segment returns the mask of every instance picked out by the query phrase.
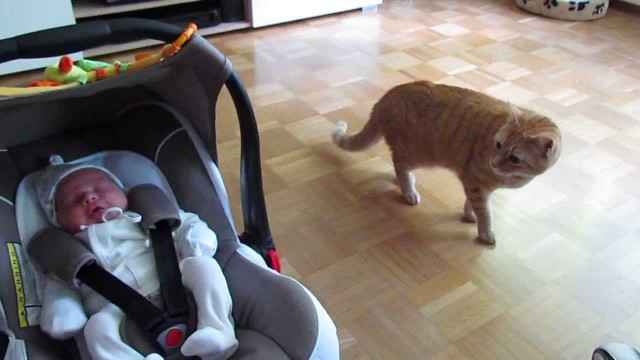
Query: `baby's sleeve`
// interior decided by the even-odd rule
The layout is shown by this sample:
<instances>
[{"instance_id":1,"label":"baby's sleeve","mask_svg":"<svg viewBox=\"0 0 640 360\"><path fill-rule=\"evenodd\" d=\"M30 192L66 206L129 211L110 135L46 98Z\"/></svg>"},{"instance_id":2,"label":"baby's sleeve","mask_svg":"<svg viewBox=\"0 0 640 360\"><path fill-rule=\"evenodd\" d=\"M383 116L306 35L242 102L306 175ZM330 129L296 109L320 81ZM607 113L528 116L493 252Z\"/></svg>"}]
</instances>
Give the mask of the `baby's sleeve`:
<instances>
[{"instance_id":1,"label":"baby's sleeve","mask_svg":"<svg viewBox=\"0 0 640 360\"><path fill-rule=\"evenodd\" d=\"M210 229L206 223L199 218L196 214L180 211L181 221L181 225L177 230L175 234L175 240L177 244L178 253L182 259L187 257L203 255L211 257L215 254L218 244L216 234Z\"/></svg>"}]
</instances>

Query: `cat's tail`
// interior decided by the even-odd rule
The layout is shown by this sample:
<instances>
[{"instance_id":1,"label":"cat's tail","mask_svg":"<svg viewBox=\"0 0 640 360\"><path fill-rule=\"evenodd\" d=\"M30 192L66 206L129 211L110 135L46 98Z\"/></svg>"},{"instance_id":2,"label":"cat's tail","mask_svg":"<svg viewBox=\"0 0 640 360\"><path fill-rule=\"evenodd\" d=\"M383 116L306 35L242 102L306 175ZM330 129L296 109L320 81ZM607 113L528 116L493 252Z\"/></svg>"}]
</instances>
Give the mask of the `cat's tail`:
<instances>
[{"instance_id":1,"label":"cat's tail","mask_svg":"<svg viewBox=\"0 0 640 360\"><path fill-rule=\"evenodd\" d=\"M349 151L359 151L364 150L376 144L381 139L382 134L370 120L359 133L350 136L346 135L347 123L343 121L340 121L336 123L332 132L332 139L334 144L343 149Z\"/></svg>"}]
</instances>

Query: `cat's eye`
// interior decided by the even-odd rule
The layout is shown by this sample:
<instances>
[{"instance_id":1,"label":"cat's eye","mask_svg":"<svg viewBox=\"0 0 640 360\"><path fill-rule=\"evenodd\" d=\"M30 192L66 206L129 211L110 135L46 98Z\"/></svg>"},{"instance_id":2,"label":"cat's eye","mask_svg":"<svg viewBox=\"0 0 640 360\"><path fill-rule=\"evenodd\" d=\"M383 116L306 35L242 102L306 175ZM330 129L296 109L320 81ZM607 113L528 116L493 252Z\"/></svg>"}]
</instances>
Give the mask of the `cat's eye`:
<instances>
[{"instance_id":1,"label":"cat's eye","mask_svg":"<svg viewBox=\"0 0 640 360\"><path fill-rule=\"evenodd\" d=\"M509 158L509 161L510 159L511 163L516 164L516 165L521 163L521 159L517 156L515 155L511 155Z\"/></svg>"},{"instance_id":2,"label":"cat's eye","mask_svg":"<svg viewBox=\"0 0 640 360\"><path fill-rule=\"evenodd\" d=\"M496 141L496 144L495 145L497 150L500 150L502 147L502 145L500 141Z\"/></svg>"}]
</instances>

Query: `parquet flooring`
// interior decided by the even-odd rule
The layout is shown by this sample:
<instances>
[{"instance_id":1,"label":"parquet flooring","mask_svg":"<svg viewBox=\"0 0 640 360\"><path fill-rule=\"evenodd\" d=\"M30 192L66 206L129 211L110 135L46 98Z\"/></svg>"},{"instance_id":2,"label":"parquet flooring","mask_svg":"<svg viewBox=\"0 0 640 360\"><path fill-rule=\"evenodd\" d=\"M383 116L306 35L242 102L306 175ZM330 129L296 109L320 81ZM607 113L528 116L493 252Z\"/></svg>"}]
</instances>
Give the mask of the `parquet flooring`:
<instances>
[{"instance_id":1,"label":"parquet flooring","mask_svg":"<svg viewBox=\"0 0 640 360\"><path fill-rule=\"evenodd\" d=\"M211 42L229 56L249 90L260 126L265 191L272 231L286 272L310 288L325 306L339 327L342 359L589 359L594 346L614 340L640 346L640 107L640 9L614 1L605 18L592 22L565 22L540 17L521 11L509 0L386 1L376 12L351 12L261 29L212 36ZM457 179L445 169L419 170L416 175L423 201L415 208L402 203L389 154L383 142L367 152L347 153L331 145L329 132L336 120L346 120L353 132L363 125L374 102L391 86L422 79L472 88L545 113L555 119L564 133L564 150L557 165L522 189L499 191L492 200L498 245L491 247L474 242L475 226L459 222L465 196ZM241 224L238 189L239 137L229 96L224 93L218 110L220 160L237 221Z\"/></svg>"},{"instance_id":2,"label":"parquet flooring","mask_svg":"<svg viewBox=\"0 0 640 360\"><path fill-rule=\"evenodd\" d=\"M352 12L263 29L218 36L210 41L230 57L248 88L260 123L265 186L272 231L287 272L314 291L338 324L343 359L588 359L595 346L612 340L640 345L640 117L640 9L615 3L603 19L593 22L565 22L543 18L519 10L512 1L385 1L377 13ZM329 135L333 122L346 119L352 132L363 126L374 102L390 87L417 79L425 79L472 88L545 113L555 119L564 132L564 150L558 165L522 189L498 191L493 200L498 245L489 247L473 242L476 226L459 223L465 196L457 179L446 170L431 169L416 172L423 202L414 208L401 202L387 146L382 143L365 153L347 153L332 146ZM222 167L232 193L237 193L238 133L234 127L223 129L220 136ZM221 116L229 115L230 101L222 97Z\"/></svg>"}]
</instances>

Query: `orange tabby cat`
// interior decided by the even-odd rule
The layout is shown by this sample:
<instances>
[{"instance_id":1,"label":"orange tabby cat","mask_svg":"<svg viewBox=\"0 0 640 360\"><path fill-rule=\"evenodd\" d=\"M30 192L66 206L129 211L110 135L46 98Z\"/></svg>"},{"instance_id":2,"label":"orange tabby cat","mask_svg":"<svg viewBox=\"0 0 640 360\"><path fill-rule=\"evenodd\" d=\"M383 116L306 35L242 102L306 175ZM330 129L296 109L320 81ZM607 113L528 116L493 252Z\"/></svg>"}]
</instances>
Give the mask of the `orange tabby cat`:
<instances>
[{"instance_id":1,"label":"orange tabby cat","mask_svg":"<svg viewBox=\"0 0 640 360\"><path fill-rule=\"evenodd\" d=\"M490 194L497 188L519 188L554 165L560 155L561 137L558 127L549 119L532 111L518 108L508 103L471 90L423 81L419 81L398 86L390 90L375 104L368 122L360 133L350 136L346 135L347 123L338 122L333 132L333 143L346 150L359 151L371 147L384 137L392 152L392 157L399 186L406 200L414 205L420 202L420 196L415 187L415 178L411 171L419 167L440 166L453 170L462 181L467 199L465 203L463 221L477 222L479 239L486 243L495 243L489 205Z\"/></svg>"}]
</instances>

